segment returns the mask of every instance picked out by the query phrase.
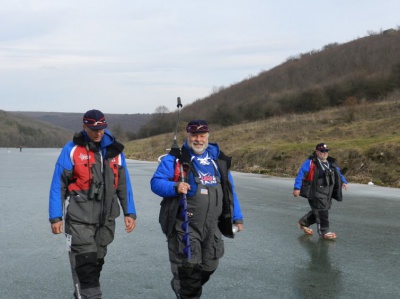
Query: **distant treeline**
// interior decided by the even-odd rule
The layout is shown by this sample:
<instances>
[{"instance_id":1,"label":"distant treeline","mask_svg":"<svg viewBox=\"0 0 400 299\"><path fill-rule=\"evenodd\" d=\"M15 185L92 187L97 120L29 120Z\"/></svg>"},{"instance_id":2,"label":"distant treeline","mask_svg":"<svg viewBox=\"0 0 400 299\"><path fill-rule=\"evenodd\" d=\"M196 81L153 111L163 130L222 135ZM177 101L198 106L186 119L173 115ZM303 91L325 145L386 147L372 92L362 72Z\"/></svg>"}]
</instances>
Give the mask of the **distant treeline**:
<instances>
[{"instance_id":1,"label":"distant treeline","mask_svg":"<svg viewBox=\"0 0 400 299\"><path fill-rule=\"evenodd\" d=\"M106 119L109 125L108 129L121 141L126 141L138 138L136 134L140 127L145 124L150 120L151 116L150 114L117 114L105 113ZM46 112L29 112L15 111L9 113L19 116L25 116L40 121L46 126L51 125L64 128L73 132L79 132L82 128L82 119L83 113Z\"/></svg>"},{"instance_id":2,"label":"distant treeline","mask_svg":"<svg viewBox=\"0 0 400 299\"><path fill-rule=\"evenodd\" d=\"M44 124L22 116L18 117L9 113L0 110L0 128L1 132L0 137L0 147L23 147L46 148L54 148L61 147L72 137L72 133L61 128L57 128L47 124L45 126Z\"/></svg>"}]
</instances>

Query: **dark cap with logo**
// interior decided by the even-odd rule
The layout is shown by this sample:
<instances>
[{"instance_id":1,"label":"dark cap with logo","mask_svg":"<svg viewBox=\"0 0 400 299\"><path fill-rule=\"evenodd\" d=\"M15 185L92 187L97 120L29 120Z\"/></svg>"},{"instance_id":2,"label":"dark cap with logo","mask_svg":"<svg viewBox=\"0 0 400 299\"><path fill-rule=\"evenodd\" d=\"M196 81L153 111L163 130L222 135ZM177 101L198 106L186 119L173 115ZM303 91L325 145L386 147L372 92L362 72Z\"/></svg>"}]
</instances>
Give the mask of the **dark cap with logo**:
<instances>
[{"instance_id":1,"label":"dark cap with logo","mask_svg":"<svg viewBox=\"0 0 400 299\"><path fill-rule=\"evenodd\" d=\"M83 124L87 126L90 129L95 130L99 130L104 129L108 126L107 125L104 114L101 111L93 109L86 112L83 117Z\"/></svg>"},{"instance_id":2,"label":"dark cap with logo","mask_svg":"<svg viewBox=\"0 0 400 299\"><path fill-rule=\"evenodd\" d=\"M315 149L321 152L328 152L329 150L329 149L325 143L321 143L317 144Z\"/></svg>"},{"instance_id":3,"label":"dark cap with logo","mask_svg":"<svg viewBox=\"0 0 400 299\"><path fill-rule=\"evenodd\" d=\"M193 120L188 123L186 128L186 132L191 133L205 133L209 132L209 128L207 122L204 120Z\"/></svg>"}]
</instances>

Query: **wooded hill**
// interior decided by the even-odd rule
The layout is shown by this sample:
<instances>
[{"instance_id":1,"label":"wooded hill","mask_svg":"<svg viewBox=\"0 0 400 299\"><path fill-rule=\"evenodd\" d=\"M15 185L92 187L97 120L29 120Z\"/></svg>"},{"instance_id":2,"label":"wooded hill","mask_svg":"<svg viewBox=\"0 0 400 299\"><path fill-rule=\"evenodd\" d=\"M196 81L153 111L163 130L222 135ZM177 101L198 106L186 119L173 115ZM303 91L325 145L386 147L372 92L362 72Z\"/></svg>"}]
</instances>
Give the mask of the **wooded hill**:
<instances>
[{"instance_id":1,"label":"wooded hill","mask_svg":"<svg viewBox=\"0 0 400 299\"><path fill-rule=\"evenodd\" d=\"M47 148L53 148L62 147L66 142L72 138L73 133L69 130L46 123L21 115L17 116L11 113L0 110L0 147L24 147Z\"/></svg>"},{"instance_id":2,"label":"wooded hill","mask_svg":"<svg viewBox=\"0 0 400 299\"><path fill-rule=\"evenodd\" d=\"M234 124L243 121L249 121L287 114L319 111L325 108L339 106L350 100L373 102L380 100L400 87L400 31L392 30L358 39L342 45L334 43L326 46L320 51L315 50L289 59L284 63L270 70L221 90L201 101L196 102L186 108L183 113L184 117L193 118L198 113L202 116L206 116L213 123L224 125Z\"/></svg>"},{"instance_id":3,"label":"wooded hill","mask_svg":"<svg viewBox=\"0 0 400 299\"><path fill-rule=\"evenodd\" d=\"M206 119L215 126L229 126L244 122L266 119L277 116L296 113L306 113L318 111L332 107L339 107L350 103L373 102L380 101L400 88L400 30L391 29L377 33L372 33L368 36L343 44L333 43L325 46L320 50L315 50L288 58L286 62L268 71L263 71L258 75L233 84L228 87L215 88L214 92L206 98L200 99L189 105L185 105L185 99L182 99L183 107L181 117L183 121L200 118ZM153 115L154 120L139 131L138 137L147 137L157 134L173 131L176 117L176 113L159 113Z\"/></svg>"},{"instance_id":4,"label":"wooded hill","mask_svg":"<svg viewBox=\"0 0 400 299\"><path fill-rule=\"evenodd\" d=\"M136 139L136 135L139 129L151 119L151 114L109 114L104 111L108 125L110 126L108 128L119 140L124 141ZM45 112L29 112L13 111L12 113L16 115L21 115L25 116L66 129L72 132L78 132L82 130L82 118L84 112L80 113Z\"/></svg>"},{"instance_id":5,"label":"wooded hill","mask_svg":"<svg viewBox=\"0 0 400 299\"><path fill-rule=\"evenodd\" d=\"M82 121L83 113L42 112L8 112L0 110L0 127L1 131L0 140L0 147L34 147L38 148L49 147L62 147L71 139L74 133L82 130ZM106 114L106 118L109 125L108 129L121 141L125 142L136 138L136 133L140 127L147 123L151 119L151 114Z\"/></svg>"}]
</instances>

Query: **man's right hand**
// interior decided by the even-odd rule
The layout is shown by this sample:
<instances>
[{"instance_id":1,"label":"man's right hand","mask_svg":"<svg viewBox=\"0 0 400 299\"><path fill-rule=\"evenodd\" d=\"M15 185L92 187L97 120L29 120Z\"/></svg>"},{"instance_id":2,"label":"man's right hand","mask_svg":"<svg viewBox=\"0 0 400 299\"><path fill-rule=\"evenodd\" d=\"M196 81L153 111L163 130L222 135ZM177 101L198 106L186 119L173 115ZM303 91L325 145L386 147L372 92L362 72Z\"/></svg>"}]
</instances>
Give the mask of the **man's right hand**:
<instances>
[{"instance_id":1,"label":"man's right hand","mask_svg":"<svg viewBox=\"0 0 400 299\"><path fill-rule=\"evenodd\" d=\"M190 190L190 186L189 184L184 182L180 182L177 187L177 190L178 194L187 194L188 190Z\"/></svg>"},{"instance_id":2,"label":"man's right hand","mask_svg":"<svg viewBox=\"0 0 400 299\"><path fill-rule=\"evenodd\" d=\"M300 194L300 190L294 190L293 192L293 196L296 197L298 197Z\"/></svg>"},{"instance_id":3,"label":"man's right hand","mask_svg":"<svg viewBox=\"0 0 400 299\"><path fill-rule=\"evenodd\" d=\"M52 223L51 225L52 233L55 234L61 234L63 231L63 221L58 221L60 222Z\"/></svg>"}]
</instances>

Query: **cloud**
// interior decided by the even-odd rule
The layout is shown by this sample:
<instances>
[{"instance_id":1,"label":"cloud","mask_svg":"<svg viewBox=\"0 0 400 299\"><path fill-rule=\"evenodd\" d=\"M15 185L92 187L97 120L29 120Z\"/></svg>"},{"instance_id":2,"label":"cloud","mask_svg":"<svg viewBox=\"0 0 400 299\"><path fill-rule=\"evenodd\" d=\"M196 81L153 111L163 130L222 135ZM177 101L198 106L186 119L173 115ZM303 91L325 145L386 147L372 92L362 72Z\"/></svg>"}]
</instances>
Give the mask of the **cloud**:
<instances>
[{"instance_id":1,"label":"cloud","mask_svg":"<svg viewBox=\"0 0 400 299\"><path fill-rule=\"evenodd\" d=\"M141 0L137 1L123 0L114 1L104 0L22 0L3 2L0 8L0 97L3 110L33 110L81 112L84 105L99 105L111 113L130 111L151 114L160 104L174 110L176 97L180 96L187 103L208 96L215 86L228 86L276 66L292 56L315 49L321 49L324 45L335 42L341 43L365 35L367 31L396 26L400 5L395 1L384 0L379 3L371 0L350 2L342 0L333 2L310 1L306 2L250 0L192 1L178 0L170 1ZM171 100L171 106L164 105Z\"/></svg>"}]
</instances>

